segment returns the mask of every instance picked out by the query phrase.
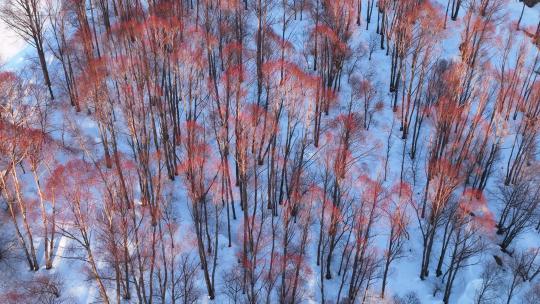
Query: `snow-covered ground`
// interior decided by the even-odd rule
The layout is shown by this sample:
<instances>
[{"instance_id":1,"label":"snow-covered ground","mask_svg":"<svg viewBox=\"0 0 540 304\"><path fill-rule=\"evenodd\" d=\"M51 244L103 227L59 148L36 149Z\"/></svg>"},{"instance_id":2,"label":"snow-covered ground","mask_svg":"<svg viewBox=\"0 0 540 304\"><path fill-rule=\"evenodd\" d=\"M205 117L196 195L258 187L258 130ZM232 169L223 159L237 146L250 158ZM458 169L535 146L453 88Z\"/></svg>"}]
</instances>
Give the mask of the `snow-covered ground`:
<instances>
[{"instance_id":1,"label":"snow-covered ground","mask_svg":"<svg viewBox=\"0 0 540 304\"><path fill-rule=\"evenodd\" d=\"M440 279L432 276L425 280L420 280L419 273L422 251L421 235L415 218L412 216L409 228L409 239L405 246L405 256L393 263L390 271L387 294L401 296L415 291L422 303L442 303L441 284ZM66 238L60 238L56 247L56 254L59 258L55 258L52 272L60 274L64 279L64 287L67 292L66 303L92 303L100 296L95 284L87 280L86 268L81 261L62 258L70 245ZM485 262L500 252L494 241L483 255L475 257L472 266L467 267L458 275L452 294L451 303L460 304L474 303L474 296L482 281L480 276ZM370 145L381 147L360 166L375 176L382 170L386 139L394 114L387 105L384 110L376 115L367 140ZM0 22L0 58L4 60L8 68L14 69L25 64L25 58L33 56L32 50L4 24ZM226 247L228 239L224 228L222 229L219 242L218 273L216 277L217 295L215 303L230 303L221 290L223 283L223 271L230 265L237 265L236 255L241 249L240 238L234 240L232 247ZM389 105L391 96L387 92L390 64L390 58L385 51L378 49L374 52L372 60L361 58L358 64L364 70L371 69L375 74L375 79L381 89L380 97ZM447 59L459 59L460 20L456 21L448 21L447 38L439 43L437 50L439 57ZM188 235L193 234L189 209L189 201L183 192L178 195L178 219L184 233L178 233L177 237L180 242L193 242ZM392 144L388 184L398 181L400 174L402 144L397 118ZM308 303L319 303L319 271L315 265L316 242L312 242L307 254L310 266L315 269L307 279L310 292L305 298ZM58 120L62 120L65 114L74 115L73 119L89 137L98 142L99 140L96 124L84 114L73 114L69 108L63 113L58 115ZM501 37L504 29L515 24L522 10L522 3L512 0L508 3L507 18L499 27ZM532 9L526 7L521 23L521 27L534 31L540 19L540 6ZM368 32L363 26L355 28L351 44L366 46L375 27L373 20ZM303 40L304 29L309 25L304 21L293 21L289 26L292 43L300 46ZM516 248L540 247L540 237L537 231L529 231L516 242ZM332 303L332 298L336 296L339 285L338 279L325 282L326 298ZM22 278L33 276L25 268L22 260L9 275L18 275L23 272ZM386 234L376 237L378 250L383 251L386 243ZM490 208L497 210L497 203L488 188L487 195ZM504 166L502 160L494 170L493 176L498 176L504 173ZM350 90L345 83L339 97L345 98ZM36 243L39 253L43 252L42 240L37 239ZM204 281L200 277L197 283L204 294ZM437 0L443 11L446 6L447 0ZM178 189L184 187L178 178L173 185ZM527 39L521 30L515 34L520 39ZM211 302L203 295L197 301L203 303ZM317 225L313 225L313 240L318 230ZM274 27L278 33L281 26L278 21ZM428 145L429 138L424 138L422 145ZM517 295L513 303L520 303L521 299ZM420 178L424 178L423 169L419 171ZM125 151L129 151L126 143L119 143L124 145ZM239 222L237 226L239 235L241 227ZM6 216L4 226L9 226ZM415 191L421 192L422 184ZM6 278L1 278L2 283L6 284ZM524 286L517 293L527 290ZM41 268L40 273L48 271ZM434 295L435 288L440 290ZM433 252L439 252L437 246ZM42 266L45 261L39 261ZM375 287L377 293L380 287ZM364 7L367 1L363 1Z\"/></svg>"},{"instance_id":2,"label":"snow-covered ground","mask_svg":"<svg viewBox=\"0 0 540 304\"><path fill-rule=\"evenodd\" d=\"M16 57L21 53L26 46L26 42L11 29L0 19L0 63L9 64L13 64L14 61L17 61Z\"/></svg>"}]
</instances>

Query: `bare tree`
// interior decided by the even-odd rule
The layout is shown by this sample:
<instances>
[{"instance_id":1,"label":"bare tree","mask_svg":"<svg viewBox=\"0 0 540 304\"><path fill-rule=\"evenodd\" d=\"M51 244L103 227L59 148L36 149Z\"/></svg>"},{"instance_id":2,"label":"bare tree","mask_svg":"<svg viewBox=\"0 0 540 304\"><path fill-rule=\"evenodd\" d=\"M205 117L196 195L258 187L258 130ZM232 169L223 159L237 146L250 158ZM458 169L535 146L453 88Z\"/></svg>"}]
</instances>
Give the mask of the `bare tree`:
<instances>
[{"instance_id":1,"label":"bare tree","mask_svg":"<svg viewBox=\"0 0 540 304\"><path fill-rule=\"evenodd\" d=\"M491 260L491 261L485 264L481 276L482 282L480 286L477 290L475 294L474 301L475 304L484 304L493 303L500 295L500 287L503 282L503 270L495 261Z\"/></svg>"},{"instance_id":2,"label":"bare tree","mask_svg":"<svg viewBox=\"0 0 540 304\"><path fill-rule=\"evenodd\" d=\"M526 280L526 274L524 270L526 262L526 257L523 253L519 252L513 255L509 260L509 264L508 268L510 272L509 280L506 285L506 304L510 304L515 295L517 290L521 287Z\"/></svg>"},{"instance_id":3,"label":"bare tree","mask_svg":"<svg viewBox=\"0 0 540 304\"><path fill-rule=\"evenodd\" d=\"M453 232L450 242L450 250L448 268L443 277L446 281L443 299L444 303L449 303L450 296L452 291L452 287L459 272L463 269L478 262L474 259L482 254L486 248L487 244L484 237L486 230L490 228L489 221L490 215L483 215L478 213L477 210L471 210L469 200L464 200L458 206L458 208L454 214L452 220Z\"/></svg>"},{"instance_id":4,"label":"bare tree","mask_svg":"<svg viewBox=\"0 0 540 304\"><path fill-rule=\"evenodd\" d=\"M409 222L409 218L407 215L407 211L405 202L398 202L393 204L393 205L383 209L388 218L390 231L388 238L388 244L385 252L383 278L382 284L381 297L384 298L387 278L390 266L392 262L404 256L404 247L406 240L410 237L407 230Z\"/></svg>"},{"instance_id":5,"label":"bare tree","mask_svg":"<svg viewBox=\"0 0 540 304\"><path fill-rule=\"evenodd\" d=\"M536 224L532 220L537 218L537 207L540 203L540 197L539 178L531 174L524 177L512 185L499 184L499 199L501 203L501 211L497 226L497 234L504 236L500 244L501 250L506 251L512 242L524 232L532 228Z\"/></svg>"},{"instance_id":6,"label":"bare tree","mask_svg":"<svg viewBox=\"0 0 540 304\"><path fill-rule=\"evenodd\" d=\"M52 86L45 55L44 43L45 29L45 24L47 20L47 16L43 9L41 1L37 0L6 0L0 8L0 18L25 40L36 49L43 74L45 85L48 87L51 99L54 99L54 95L52 90Z\"/></svg>"}]
</instances>

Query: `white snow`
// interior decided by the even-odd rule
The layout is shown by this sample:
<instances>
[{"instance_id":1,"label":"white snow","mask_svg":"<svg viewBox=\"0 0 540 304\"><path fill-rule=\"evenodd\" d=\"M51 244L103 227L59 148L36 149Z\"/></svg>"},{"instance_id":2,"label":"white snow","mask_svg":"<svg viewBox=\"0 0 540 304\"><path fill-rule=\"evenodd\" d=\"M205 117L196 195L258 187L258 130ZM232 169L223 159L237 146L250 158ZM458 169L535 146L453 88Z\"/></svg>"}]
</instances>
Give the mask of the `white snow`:
<instances>
[{"instance_id":1,"label":"white snow","mask_svg":"<svg viewBox=\"0 0 540 304\"><path fill-rule=\"evenodd\" d=\"M8 63L12 64L14 60L17 61L17 57L26 46L26 42L19 36L14 32L0 19L0 63Z\"/></svg>"},{"instance_id":2,"label":"white snow","mask_svg":"<svg viewBox=\"0 0 540 304\"><path fill-rule=\"evenodd\" d=\"M419 275L421 256L421 235L418 229L416 220L412 216L409 230L410 238L405 247L407 253L405 257L394 262L391 267L387 289L387 295L404 295L410 291L416 292L423 303L442 303L441 291L433 297L434 286L438 284L438 279L432 276L426 281L420 280ZM67 291L75 303L90 303L98 297L97 288L87 282L82 261L62 259L70 242L64 236L58 242L53 268L65 278ZM370 174L377 175L382 169L387 133L394 114L387 105L382 113L377 113L369 133L368 143L379 147L374 154L377 156L365 160L364 167ZM464 269L458 276L453 291L451 302L457 304L473 303L476 290L481 283L480 274L483 266L479 263ZM18 65L24 56L26 43L9 29L0 20L0 57L11 67ZM219 294L219 289L222 284L221 272L227 270L227 265L237 266L236 253L239 249L239 240L234 239L237 233L233 231L233 247L227 248L226 223L221 225L218 265L216 280L218 295L214 303L226 303L227 299L223 294ZM367 54L359 63L362 68L371 67L378 72L375 77L380 86L380 96L388 106L390 101L387 92L390 62L384 51L377 49L371 61L367 61ZM458 59L459 32L454 22L448 19L447 40L440 43L439 57ZM388 184L399 180L402 142L399 137L397 118L392 144ZM318 303L319 283L318 270L315 265L316 242L312 242L308 255L314 274L308 278L308 285L312 292L308 298L307 303ZM191 229L187 201L182 193L177 196L179 216L183 223L177 234L177 240L185 242ZM100 142L95 123L82 113L65 120L72 120L81 127L87 136L93 139L94 143ZM376 13L375 10L368 33L364 26L365 19L362 20L362 26L356 27L351 44L367 43L371 32L375 31ZM535 29L540 17L540 5L533 9L525 8L521 27ZM303 21L294 21L288 28L294 45L301 49L301 36L307 23ZM521 12L521 2L511 1L508 4L508 19L502 27L515 23ZM529 232L522 237L516 245L521 248L540 245L540 237L537 232ZM337 293L338 280L324 281L328 299ZM343 100L348 95L347 78L343 76L342 83L344 87L340 95ZM382 251L386 241L385 234L377 237L377 248ZM489 254L498 250L494 247L477 259L485 260L493 258ZM211 303L204 294L200 299L200 303ZM442 7L446 7L446 0L436 0ZM313 225L312 236L318 232L318 225ZM241 228L241 220L238 220L233 227ZM423 170L419 170L419 179L424 178ZM180 190L182 183L177 181L176 188ZM274 25L277 31L282 28L278 23ZM424 145L428 145L428 138L424 138ZM204 282L200 281L200 287L204 290ZM515 34L522 38L523 32ZM368 7L363 0L363 8ZM501 172L493 172L494 177ZM143 203L136 201L137 207ZM36 245L42 242L37 240ZM490 208L495 208L493 203Z\"/></svg>"}]
</instances>

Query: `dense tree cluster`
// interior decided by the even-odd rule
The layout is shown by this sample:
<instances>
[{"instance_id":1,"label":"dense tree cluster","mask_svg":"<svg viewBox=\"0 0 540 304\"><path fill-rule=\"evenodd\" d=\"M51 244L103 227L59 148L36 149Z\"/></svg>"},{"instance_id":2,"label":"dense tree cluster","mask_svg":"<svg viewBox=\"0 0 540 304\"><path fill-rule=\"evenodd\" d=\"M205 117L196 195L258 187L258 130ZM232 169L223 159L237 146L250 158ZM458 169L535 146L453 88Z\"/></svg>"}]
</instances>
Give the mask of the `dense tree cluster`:
<instances>
[{"instance_id":1,"label":"dense tree cluster","mask_svg":"<svg viewBox=\"0 0 540 304\"><path fill-rule=\"evenodd\" d=\"M521 19L506 23L506 0L189 0L7 0L0 4L0 18L30 44L38 60L16 71L0 71L0 188L2 211L0 263L21 257L32 273L21 277L22 288L1 288L0 300L5 303L58 303L75 301L64 296L62 277L54 269L74 259L96 291L93 301L108 303L194 303L206 296L211 300L235 303L301 303L309 299L324 303L419 303L416 294L394 296L389 284L397 264L406 257L415 259L419 278L433 283L433 295L448 304L465 269L488 260L473 301L487 304L499 297L509 303L518 297L535 304L540 297L540 243L524 250L515 245L521 236L540 227L540 184L538 150L540 107L540 57L537 47L540 30L520 26ZM450 57L440 41L447 41L457 53Z\"/></svg>"}]
</instances>

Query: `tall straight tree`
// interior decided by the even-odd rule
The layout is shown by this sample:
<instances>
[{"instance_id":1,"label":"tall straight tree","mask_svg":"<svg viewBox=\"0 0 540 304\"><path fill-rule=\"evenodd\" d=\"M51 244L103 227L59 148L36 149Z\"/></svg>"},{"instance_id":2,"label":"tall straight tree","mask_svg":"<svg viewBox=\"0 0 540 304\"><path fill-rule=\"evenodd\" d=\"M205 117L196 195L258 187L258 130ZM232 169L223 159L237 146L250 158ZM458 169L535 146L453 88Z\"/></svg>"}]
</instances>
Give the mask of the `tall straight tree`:
<instances>
[{"instance_id":1,"label":"tall straight tree","mask_svg":"<svg viewBox=\"0 0 540 304\"><path fill-rule=\"evenodd\" d=\"M44 43L44 27L46 20L46 15L42 10L39 0L7 0L0 8L0 18L20 36L36 49L38 56L45 83L48 88L51 98L54 99L51 82L45 56Z\"/></svg>"}]
</instances>

